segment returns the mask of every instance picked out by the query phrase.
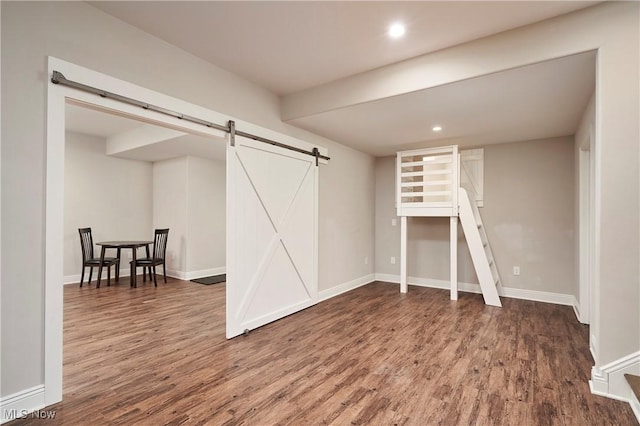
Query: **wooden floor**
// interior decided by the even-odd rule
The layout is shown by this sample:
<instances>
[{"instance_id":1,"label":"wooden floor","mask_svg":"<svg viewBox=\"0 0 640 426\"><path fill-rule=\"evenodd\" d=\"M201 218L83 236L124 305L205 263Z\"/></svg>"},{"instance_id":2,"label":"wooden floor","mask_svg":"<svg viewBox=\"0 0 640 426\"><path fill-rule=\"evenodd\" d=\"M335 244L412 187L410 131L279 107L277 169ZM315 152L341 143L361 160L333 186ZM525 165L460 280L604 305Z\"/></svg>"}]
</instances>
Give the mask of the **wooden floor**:
<instances>
[{"instance_id":1,"label":"wooden floor","mask_svg":"<svg viewBox=\"0 0 640 426\"><path fill-rule=\"evenodd\" d=\"M411 287L407 295L400 294L397 285L374 283L345 294L229 341L224 338L225 284L207 286L175 280L155 288L148 282L132 290L127 283L103 288L66 286L64 290L64 401L47 409L57 410L54 421L24 419L10 424L121 425L201 424L222 425L326 424L417 425L497 424L516 425L637 425L629 404L591 395L587 384L592 363L588 347L588 328L577 323L572 308L505 298L503 309L485 306L480 295L462 293L458 302L451 302L447 291Z\"/></svg>"}]
</instances>

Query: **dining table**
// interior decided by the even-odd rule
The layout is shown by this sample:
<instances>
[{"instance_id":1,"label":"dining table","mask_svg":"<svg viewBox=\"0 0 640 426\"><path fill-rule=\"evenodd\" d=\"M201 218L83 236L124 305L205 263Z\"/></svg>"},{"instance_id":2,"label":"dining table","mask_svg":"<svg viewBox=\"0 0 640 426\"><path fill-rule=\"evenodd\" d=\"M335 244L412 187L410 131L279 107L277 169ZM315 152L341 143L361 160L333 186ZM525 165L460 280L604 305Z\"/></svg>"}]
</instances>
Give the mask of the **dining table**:
<instances>
[{"instance_id":1,"label":"dining table","mask_svg":"<svg viewBox=\"0 0 640 426\"><path fill-rule=\"evenodd\" d=\"M137 255L137 249L145 246L147 258L150 256L149 245L153 243L153 241L140 240L130 241L123 241L109 241L97 242L96 245L101 246L100 264L98 269L97 288L100 288L100 283L103 263L105 256L106 249L117 249L117 258L120 259L120 254L122 249L132 249L132 262L134 266L136 265ZM130 285L132 288L136 287L136 268L134 267L130 276ZM119 264L116 270L116 283L119 279Z\"/></svg>"}]
</instances>

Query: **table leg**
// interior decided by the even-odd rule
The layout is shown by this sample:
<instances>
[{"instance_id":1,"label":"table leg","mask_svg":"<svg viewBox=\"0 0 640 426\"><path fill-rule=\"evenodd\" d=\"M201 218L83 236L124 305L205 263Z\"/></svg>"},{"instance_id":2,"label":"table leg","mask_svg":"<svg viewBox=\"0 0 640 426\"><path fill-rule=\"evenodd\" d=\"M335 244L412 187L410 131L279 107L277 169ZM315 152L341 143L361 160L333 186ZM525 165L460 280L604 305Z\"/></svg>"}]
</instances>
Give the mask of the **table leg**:
<instances>
[{"instance_id":1,"label":"table leg","mask_svg":"<svg viewBox=\"0 0 640 426\"><path fill-rule=\"evenodd\" d=\"M131 286L134 288L138 287L137 286L136 280L137 268L136 262L137 258L137 250L134 246L132 249L132 257Z\"/></svg>"},{"instance_id":2,"label":"table leg","mask_svg":"<svg viewBox=\"0 0 640 426\"><path fill-rule=\"evenodd\" d=\"M98 270L97 284L97 288L101 287L100 286L101 276L102 270L105 254L105 250L106 250L105 246L102 246L100 260L100 262Z\"/></svg>"},{"instance_id":3,"label":"table leg","mask_svg":"<svg viewBox=\"0 0 640 426\"><path fill-rule=\"evenodd\" d=\"M145 245L146 253L146 258L148 259L152 258L150 257L149 244L147 244ZM150 276L151 270L148 268L147 268ZM144 275L144 267L143 269L143 277ZM148 277L151 279L151 276Z\"/></svg>"},{"instance_id":4,"label":"table leg","mask_svg":"<svg viewBox=\"0 0 640 426\"><path fill-rule=\"evenodd\" d=\"M121 249L119 246L117 249L117 256L118 262L116 266L116 274L115 281L118 282L119 280L120 261L121 257Z\"/></svg>"}]
</instances>

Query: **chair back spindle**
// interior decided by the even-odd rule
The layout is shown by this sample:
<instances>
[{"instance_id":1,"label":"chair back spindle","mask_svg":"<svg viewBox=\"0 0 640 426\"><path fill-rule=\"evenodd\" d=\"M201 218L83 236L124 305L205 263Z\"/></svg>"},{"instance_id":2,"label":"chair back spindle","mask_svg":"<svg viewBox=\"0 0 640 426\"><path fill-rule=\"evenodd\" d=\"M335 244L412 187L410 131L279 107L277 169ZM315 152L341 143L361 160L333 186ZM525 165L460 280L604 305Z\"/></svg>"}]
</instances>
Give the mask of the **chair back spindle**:
<instances>
[{"instance_id":1,"label":"chair back spindle","mask_svg":"<svg viewBox=\"0 0 640 426\"><path fill-rule=\"evenodd\" d=\"M90 227L88 228L80 228L79 231L83 260L83 264L89 260L94 258L93 243L91 229Z\"/></svg>"},{"instance_id":2,"label":"chair back spindle","mask_svg":"<svg viewBox=\"0 0 640 426\"><path fill-rule=\"evenodd\" d=\"M153 258L160 260L165 260L167 244L169 229L167 228L165 229L156 229L155 232L153 252Z\"/></svg>"}]
</instances>

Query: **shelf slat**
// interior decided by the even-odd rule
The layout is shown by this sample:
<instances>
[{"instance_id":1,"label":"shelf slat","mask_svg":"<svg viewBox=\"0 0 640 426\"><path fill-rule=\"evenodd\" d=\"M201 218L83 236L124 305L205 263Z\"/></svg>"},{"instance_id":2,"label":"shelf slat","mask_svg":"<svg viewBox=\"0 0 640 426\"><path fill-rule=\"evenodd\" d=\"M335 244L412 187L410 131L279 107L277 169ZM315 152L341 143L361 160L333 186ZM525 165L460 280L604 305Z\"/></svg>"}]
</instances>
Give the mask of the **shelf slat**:
<instances>
[{"instance_id":1,"label":"shelf slat","mask_svg":"<svg viewBox=\"0 0 640 426\"><path fill-rule=\"evenodd\" d=\"M436 181L430 181L408 182L404 182L400 185L403 187L410 187L431 186L437 186L450 185L453 183L449 180L440 180Z\"/></svg>"},{"instance_id":2,"label":"shelf slat","mask_svg":"<svg viewBox=\"0 0 640 426\"><path fill-rule=\"evenodd\" d=\"M427 166L433 164L448 164L452 162L451 156L439 156L443 158L437 158L433 156L434 160L425 161L425 160L420 161L404 162L400 164L403 168L407 167L422 166Z\"/></svg>"},{"instance_id":3,"label":"shelf slat","mask_svg":"<svg viewBox=\"0 0 640 426\"><path fill-rule=\"evenodd\" d=\"M450 195L452 191L432 191L430 192L402 192L401 194L402 198L406 198L423 197L437 196Z\"/></svg>"}]
</instances>

